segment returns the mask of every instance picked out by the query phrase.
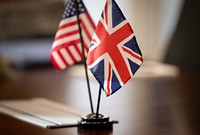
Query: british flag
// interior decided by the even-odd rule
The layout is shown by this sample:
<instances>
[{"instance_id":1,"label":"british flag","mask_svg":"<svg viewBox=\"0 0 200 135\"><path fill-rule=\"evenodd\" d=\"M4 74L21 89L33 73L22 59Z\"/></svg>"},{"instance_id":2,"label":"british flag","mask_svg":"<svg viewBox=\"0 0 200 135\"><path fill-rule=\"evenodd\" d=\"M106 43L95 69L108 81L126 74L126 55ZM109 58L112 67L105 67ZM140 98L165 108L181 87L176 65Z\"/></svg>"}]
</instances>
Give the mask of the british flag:
<instances>
[{"instance_id":1,"label":"british flag","mask_svg":"<svg viewBox=\"0 0 200 135\"><path fill-rule=\"evenodd\" d=\"M136 39L134 35L134 32L124 16L116 2L113 0L107 0L103 11L100 19L97 26L92 38L88 55L87 62L88 68L90 69L94 76L100 84L100 85L104 90L107 96L109 96L114 93L119 89L131 78L141 65L143 61L142 55L137 43Z\"/></svg>"},{"instance_id":2,"label":"british flag","mask_svg":"<svg viewBox=\"0 0 200 135\"><path fill-rule=\"evenodd\" d=\"M76 7L74 0L68 0L66 6L62 19L60 22L57 33L56 33L55 37L50 54L51 61L55 69L59 71L82 60L83 58L81 43L80 36L80 32L79 32L77 16ZM86 56L89 49L89 47L93 32L94 32L95 26L87 10L82 1L83 0L77 0L78 8L80 14L79 15L80 22L81 28L81 33L83 38L83 42L84 50Z\"/></svg>"}]
</instances>

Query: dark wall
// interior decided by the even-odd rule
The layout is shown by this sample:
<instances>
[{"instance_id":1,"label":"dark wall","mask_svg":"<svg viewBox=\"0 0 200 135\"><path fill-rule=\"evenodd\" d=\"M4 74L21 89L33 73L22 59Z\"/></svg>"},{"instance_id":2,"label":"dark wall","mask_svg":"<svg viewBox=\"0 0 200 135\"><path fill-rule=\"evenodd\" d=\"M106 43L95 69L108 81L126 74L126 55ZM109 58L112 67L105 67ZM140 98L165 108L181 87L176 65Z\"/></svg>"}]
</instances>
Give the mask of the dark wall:
<instances>
[{"instance_id":1,"label":"dark wall","mask_svg":"<svg viewBox=\"0 0 200 135\"><path fill-rule=\"evenodd\" d=\"M183 67L196 69L200 70L200 0L186 0L183 9L177 28L175 33L169 46L167 56L166 54L165 62L168 63L177 65Z\"/></svg>"}]
</instances>

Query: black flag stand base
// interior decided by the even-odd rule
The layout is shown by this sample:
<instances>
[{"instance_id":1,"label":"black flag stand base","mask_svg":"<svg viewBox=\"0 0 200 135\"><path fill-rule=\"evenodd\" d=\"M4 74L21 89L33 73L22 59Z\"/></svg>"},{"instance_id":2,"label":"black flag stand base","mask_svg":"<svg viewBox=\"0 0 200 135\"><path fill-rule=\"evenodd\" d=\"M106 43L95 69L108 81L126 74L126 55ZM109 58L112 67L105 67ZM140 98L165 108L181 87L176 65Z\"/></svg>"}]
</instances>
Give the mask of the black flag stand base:
<instances>
[{"instance_id":1,"label":"black flag stand base","mask_svg":"<svg viewBox=\"0 0 200 135\"><path fill-rule=\"evenodd\" d=\"M109 117L101 115L101 114L92 113L85 116L82 116L80 121L78 123L79 126L77 127L81 130L111 130L113 129L113 125L114 123L118 123L118 121L110 121Z\"/></svg>"},{"instance_id":2,"label":"black flag stand base","mask_svg":"<svg viewBox=\"0 0 200 135\"><path fill-rule=\"evenodd\" d=\"M113 129L113 125L114 123L118 123L118 121L110 121L109 117L107 116L105 116L101 114L99 114L100 101L101 97L101 86L99 86L99 93L98 98L97 109L96 113L92 113L85 116L82 116L80 121L78 123L79 127L78 125L79 130L107 130L111 130Z\"/></svg>"}]
</instances>

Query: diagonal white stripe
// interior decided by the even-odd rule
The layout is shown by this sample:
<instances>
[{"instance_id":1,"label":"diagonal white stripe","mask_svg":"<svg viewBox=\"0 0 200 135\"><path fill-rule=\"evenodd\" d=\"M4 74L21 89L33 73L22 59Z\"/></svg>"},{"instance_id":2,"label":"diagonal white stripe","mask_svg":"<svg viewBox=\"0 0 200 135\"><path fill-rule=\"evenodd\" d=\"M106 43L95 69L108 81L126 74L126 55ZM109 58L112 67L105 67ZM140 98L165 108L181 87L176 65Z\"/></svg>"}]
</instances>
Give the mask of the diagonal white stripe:
<instances>
[{"instance_id":1,"label":"diagonal white stripe","mask_svg":"<svg viewBox=\"0 0 200 135\"><path fill-rule=\"evenodd\" d=\"M81 14L80 16L82 23L86 26L87 30L90 34L91 36L93 34L94 30L88 18L85 14Z\"/></svg>"},{"instance_id":2,"label":"diagonal white stripe","mask_svg":"<svg viewBox=\"0 0 200 135\"><path fill-rule=\"evenodd\" d=\"M72 16L72 17L61 20L60 24L58 25L61 26L72 22L77 21L77 17L76 16Z\"/></svg>"},{"instance_id":3,"label":"diagonal white stripe","mask_svg":"<svg viewBox=\"0 0 200 135\"><path fill-rule=\"evenodd\" d=\"M133 34L130 35L130 36L125 39L120 43L119 44L118 46L117 46L120 52L121 53L124 60L126 64L126 66L128 69L130 75L132 75L132 72L127 58L125 54L126 54L123 50L122 48L125 43L126 43L133 38Z\"/></svg>"},{"instance_id":4,"label":"diagonal white stripe","mask_svg":"<svg viewBox=\"0 0 200 135\"><path fill-rule=\"evenodd\" d=\"M93 51L100 43L100 39L98 37L94 31L94 33L92 39L93 39L97 42L90 42L93 44L95 44L89 48L89 52Z\"/></svg>"},{"instance_id":5,"label":"diagonal white stripe","mask_svg":"<svg viewBox=\"0 0 200 135\"><path fill-rule=\"evenodd\" d=\"M128 21L126 20L122 21L121 23L116 26L112 28L109 27L111 26L109 26L104 22L103 18L100 18L99 22L100 21L101 22L108 33L111 34L113 33L124 26L124 25L128 23Z\"/></svg>"},{"instance_id":6,"label":"diagonal white stripe","mask_svg":"<svg viewBox=\"0 0 200 135\"><path fill-rule=\"evenodd\" d=\"M97 64L104 59L104 55L106 55L106 52L105 54L99 57L97 57L99 58L95 60L92 64L88 65L88 68L91 69L92 68Z\"/></svg>"},{"instance_id":7,"label":"diagonal white stripe","mask_svg":"<svg viewBox=\"0 0 200 135\"><path fill-rule=\"evenodd\" d=\"M68 47L70 52L72 53L74 58L75 58L76 61L80 61L82 58L81 57L74 46L70 46Z\"/></svg>"},{"instance_id":8,"label":"diagonal white stripe","mask_svg":"<svg viewBox=\"0 0 200 135\"><path fill-rule=\"evenodd\" d=\"M139 60L135 58L128 53L123 50L123 47L130 50L130 51L136 55L142 57L136 53L133 52L133 51L123 45L132 39L134 35L132 33L131 35L122 41L118 46L118 48L123 57L123 58L125 61L125 62L130 74L132 74L132 73L129 63L128 59L129 59L135 63L139 65L141 65L142 61Z\"/></svg>"},{"instance_id":9,"label":"diagonal white stripe","mask_svg":"<svg viewBox=\"0 0 200 135\"><path fill-rule=\"evenodd\" d=\"M80 42L79 44L77 44L78 51L79 50L82 54L82 47Z\"/></svg>"},{"instance_id":10,"label":"diagonal white stripe","mask_svg":"<svg viewBox=\"0 0 200 135\"><path fill-rule=\"evenodd\" d=\"M63 69L67 66L65 64L60 57L58 53L59 52L54 51L52 54L53 57L60 69Z\"/></svg>"},{"instance_id":11,"label":"diagonal white stripe","mask_svg":"<svg viewBox=\"0 0 200 135\"><path fill-rule=\"evenodd\" d=\"M121 79L121 78L114 63L112 59L109 55L108 53L106 58L103 59L107 59L107 60L111 65L112 69L114 72L121 86L123 86L124 85L122 80Z\"/></svg>"},{"instance_id":12,"label":"diagonal white stripe","mask_svg":"<svg viewBox=\"0 0 200 135\"><path fill-rule=\"evenodd\" d=\"M55 41L54 42L52 46L52 48L54 48L65 43L70 42L74 40L76 40L80 38L79 33L78 33L76 34L75 34L71 36L66 37Z\"/></svg>"},{"instance_id":13,"label":"diagonal white stripe","mask_svg":"<svg viewBox=\"0 0 200 135\"><path fill-rule=\"evenodd\" d=\"M82 55L82 47L80 43L77 45L78 49L81 53ZM86 57L88 53L85 47L84 46L84 51Z\"/></svg>"},{"instance_id":14,"label":"diagonal white stripe","mask_svg":"<svg viewBox=\"0 0 200 135\"><path fill-rule=\"evenodd\" d=\"M82 29L82 31L83 41L85 42L86 46L88 46L89 49L90 41L90 40L86 33L84 29Z\"/></svg>"},{"instance_id":15,"label":"diagonal white stripe","mask_svg":"<svg viewBox=\"0 0 200 135\"><path fill-rule=\"evenodd\" d=\"M74 62L70 55L68 53L65 48L61 48L63 49L60 49L60 52L63 57L69 66L70 65L74 64Z\"/></svg>"},{"instance_id":16,"label":"diagonal white stripe","mask_svg":"<svg viewBox=\"0 0 200 135\"><path fill-rule=\"evenodd\" d=\"M126 59L127 63L129 58L132 62L133 62L140 66L142 63L142 61L141 61L136 58L135 58L128 53L124 52L125 53L124 56L126 56ZM135 54L135 53L134 52L134 54Z\"/></svg>"},{"instance_id":17,"label":"diagonal white stripe","mask_svg":"<svg viewBox=\"0 0 200 135\"><path fill-rule=\"evenodd\" d=\"M55 37L57 37L64 34L77 30L78 30L78 28L77 23L76 25L64 28L60 30L58 30Z\"/></svg>"}]
</instances>

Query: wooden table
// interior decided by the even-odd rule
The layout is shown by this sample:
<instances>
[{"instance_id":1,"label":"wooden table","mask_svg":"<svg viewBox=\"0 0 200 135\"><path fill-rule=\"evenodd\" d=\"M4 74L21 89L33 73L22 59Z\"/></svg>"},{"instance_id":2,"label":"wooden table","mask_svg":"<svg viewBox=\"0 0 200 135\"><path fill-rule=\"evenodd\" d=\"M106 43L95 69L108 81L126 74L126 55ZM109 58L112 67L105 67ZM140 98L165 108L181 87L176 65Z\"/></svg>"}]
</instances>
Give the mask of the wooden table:
<instances>
[{"instance_id":1,"label":"wooden table","mask_svg":"<svg viewBox=\"0 0 200 135\"><path fill-rule=\"evenodd\" d=\"M119 123L114 125L112 131L84 132L79 132L76 127L71 128L53 129L44 129L13 118L4 114L0 113L0 134L5 135L77 135L97 134L104 135L200 135L200 101L199 97L200 93L200 73L186 69L180 69L180 76L159 76L139 77L135 77L130 81L120 90L110 97L106 97L103 92L100 107L100 113L106 115L110 116L111 119L120 121ZM28 99L36 97L43 97L66 104L90 113L90 108L88 96L87 87L85 80L85 76L78 70L74 67L58 73L51 68L46 68L23 70L13 71L11 80L0 84L0 100L11 99ZM94 109L96 105L98 93L98 85L94 78L90 77L90 81L93 99Z\"/></svg>"}]
</instances>

